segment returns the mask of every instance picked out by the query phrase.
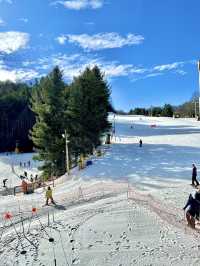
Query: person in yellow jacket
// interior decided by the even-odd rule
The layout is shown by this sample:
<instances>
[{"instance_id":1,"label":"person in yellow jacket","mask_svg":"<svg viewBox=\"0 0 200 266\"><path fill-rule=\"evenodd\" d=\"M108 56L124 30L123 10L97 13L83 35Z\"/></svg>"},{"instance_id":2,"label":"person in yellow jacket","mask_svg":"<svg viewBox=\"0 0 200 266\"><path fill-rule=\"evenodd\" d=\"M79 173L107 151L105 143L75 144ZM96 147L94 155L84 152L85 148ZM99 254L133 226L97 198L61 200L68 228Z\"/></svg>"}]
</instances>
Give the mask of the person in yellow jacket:
<instances>
[{"instance_id":1,"label":"person in yellow jacket","mask_svg":"<svg viewBox=\"0 0 200 266\"><path fill-rule=\"evenodd\" d=\"M49 185L46 191L46 205L49 205L49 199L50 199L52 204L55 204L54 199L53 201L52 190L50 186Z\"/></svg>"}]
</instances>

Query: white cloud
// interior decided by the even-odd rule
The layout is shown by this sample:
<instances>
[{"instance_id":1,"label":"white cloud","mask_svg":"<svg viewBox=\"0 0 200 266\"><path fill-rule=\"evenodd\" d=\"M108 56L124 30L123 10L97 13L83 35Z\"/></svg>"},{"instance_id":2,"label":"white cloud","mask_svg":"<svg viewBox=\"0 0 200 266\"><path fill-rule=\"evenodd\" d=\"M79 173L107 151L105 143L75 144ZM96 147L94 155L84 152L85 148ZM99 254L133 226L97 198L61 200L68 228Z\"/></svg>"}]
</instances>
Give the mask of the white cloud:
<instances>
[{"instance_id":1,"label":"white cloud","mask_svg":"<svg viewBox=\"0 0 200 266\"><path fill-rule=\"evenodd\" d=\"M72 80L76 76L80 74L87 67L92 67L98 65L107 78L111 78L116 77L132 75L134 73L142 73L146 70L136 67L131 64L121 64L116 61L106 61L101 58L97 58L93 55L87 55L87 56L80 54L74 54L70 55L64 54L56 54L52 56L40 59L36 62L24 62L24 66L31 66L35 65L37 70L47 71L57 65L63 70L64 77L68 80Z\"/></svg>"},{"instance_id":2,"label":"white cloud","mask_svg":"<svg viewBox=\"0 0 200 266\"><path fill-rule=\"evenodd\" d=\"M110 48L120 48L124 46L129 45L127 46L136 45L142 43L144 39L144 37L140 35L130 34L129 34L125 37L120 36L118 33L112 32L110 33L101 33L93 35L84 34L76 35L71 34L59 36L56 40L60 43L63 44L67 41L71 43L74 43L87 50L100 50Z\"/></svg>"},{"instance_id":3,"label":"white cloud","mask_svg":"<svg viewBox=\"0 0 200 266\"><path fill-rule=\"evenodd\" d=\"M0 81L6 81L8 80L14 82L23 81L23 82L34 79L35 78L39 77L39 73L32 69L26 70L19 68L21 69L9 69L4 66L5 65L0 65Z\"/></svg>"},{"instance_id":4,"label":"white cloud","mask_svg":"<svg viewBox=\"0 0 200 266\"><path fill-rule=\"evenodd\" d=\"M120 64L117 62L109 62L105 64L103 63L105 62L99 62L99 66L105 74L105 76L109 78L116 77L124 76L128 76L130 72L131 71L132 65L126 64Z\"/></svg>"},{"instance_id":5,"label":"white cloud","mask_svg":"<svg viewBox=\"0 0 200 266\"><path fill-rule=\"evenodd\" d=\"M0 26L4 26L5 25L5 21L0 17Z\"/></svg>"},{"instance_id":6,"label":"white cloud","mask_svg":"<svg viewBox=\"0 0 200 266\"><path fill-rule=\"evenodd\" d=\"M0 53L3 53L10 54L19 50L20 49L26 48L27 45L29 40L29 34L21 32L15 32L9 31L11 32L0 32Z\"/></svg>"},{"instance_id":7,"label":"white cloud","mask_svg":"<svg viewBox=\"0 0 200 266\"><path fill-rule=\"evenodd\" d=\"M63 35L60 36L55 39L57 40L59 44L64 45L67 39L67 37Z\"/></svg>"},{"instance_id":8,"label":"white cloud","mask_svg":"<svg viewBox=\"0 0 200 266\"><path fill-rule=\"evenodd\" d=\"M179 67L183 67L185 63L186 62L176 62L169 64L159 65L154 67L153 70L160 71L164 71L177 69Z\"/></svg>"},{"instance_id":9,"label":"white cloud","mask_svg":"<svg viewBox=\"0 0 200 266\"><path fill-rule=\"evenodd\" d=\"M181 75L186 75L187 73L187 72L181 69L177 69L175 72Z\"/></svg>"},{"instance_id":10,"label":"white cloud","mask_svg":"<svg viewBox=\"0 0 200 266\"><path fill-rule=\"evenodd\" d=\"M162 75L164 73L153 73L146 75L145 78L154 77Z\"/></svg>"},{"instance_id":11,"label":"white cloud","mask_svg":"<svg viewBox=\"0 0 200 266\"><path fill-rule=\"evenodd\" d=\"M28 68L35 69L38 73L47 74L54 66L58 65L63 72L64 78L69 81L72 81L74 77L78 76L82 72L84 71L86 67L92 67L96 65L100 67L101 71L104 73L106 78L110 79L120 77L127 77L132 81L136 81L154 77L164 75L168 73L177 73L181 75L187 74L186 72L178 66L183 66L187 64L191 64L191 61L183 62L178 62L170 64L161 65L150 67L145 68L141 66L136 66L132 64L122 64L117 61L107 61L102 58L96 57L98 55L90 54L85 55L80 53L71 55L59 53L58 54L54 54L48 57L44 57L34 61L25 61L21 64L24 68Z\"/></svg>"},{"instance_id":12,"label":"white cloud","mask_svg":"<svg viewBox=\"0 0 200 266\"><path fill-rule=\"evenodd\" d=\"M55 4L60 4L64 6L65 8L70 9L76 10L87 9L97 9L102 7L104 3L104 0L70 0L66 1L56 1L52 3Z\"/></svg>"}]
</instances>

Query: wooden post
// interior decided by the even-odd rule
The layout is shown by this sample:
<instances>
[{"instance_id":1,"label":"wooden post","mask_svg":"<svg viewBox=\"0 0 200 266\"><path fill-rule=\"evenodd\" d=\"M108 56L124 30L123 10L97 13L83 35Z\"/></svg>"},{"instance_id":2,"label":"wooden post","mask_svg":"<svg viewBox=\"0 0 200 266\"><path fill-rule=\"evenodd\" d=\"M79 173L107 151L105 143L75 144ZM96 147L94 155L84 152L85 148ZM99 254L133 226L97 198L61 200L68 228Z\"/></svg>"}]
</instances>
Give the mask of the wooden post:
<instances>
[{"instance_id":1,"label":"wooden post","mask_svg":"<svg viewBox=\"0 0 200 266\"><path fill-rule=\"evenodd\" d=\"M49 212L48 213L48 227L50 225L50 221Z\"/></svg>"},{"instance_id":2,"label":"wooden post","mask_svg":"<svg viewBox=\"0 0 200 266\"><path fill-rule=\"evenodd\" d=\"M81 186L79 187L79 191L78 200L80 200L82 198L84 200L83 194Z\"/></svg>"}]
</instances>

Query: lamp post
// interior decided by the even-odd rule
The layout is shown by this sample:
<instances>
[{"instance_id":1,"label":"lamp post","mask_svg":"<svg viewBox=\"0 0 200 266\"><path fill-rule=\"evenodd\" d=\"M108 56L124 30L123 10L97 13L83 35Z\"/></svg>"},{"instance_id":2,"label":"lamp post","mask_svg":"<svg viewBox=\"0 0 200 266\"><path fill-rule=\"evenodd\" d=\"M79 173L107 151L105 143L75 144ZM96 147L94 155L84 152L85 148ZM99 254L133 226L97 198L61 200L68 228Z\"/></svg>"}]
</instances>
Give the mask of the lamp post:
<instances>
[{"instance_id":1,"label":"lamp post","mask_svg":"<svg viewBox=\"0 0 200 266\"><path fill-rule=\"evenodd\" d=\"M195 118L197 118L197 109L198 101L195 100L194 102L195 108Z\"/></svg>"},{"instance_id":2,"label":"lamp post","mask_svg":"<svg viewBox=\"0 0 200 266\"><path fill-rule=\"evenodd\" d=\"M115 129L116 131L115 124L115 113L114 115L114 119L113 123L114 133L115 135Z\"/></svg>"},{"instance_id":3,"label":"lamp post","mask_svg":"<svg viewBox=\"0 0 200 266\"><path fill-rule=\"evenodd\" d=\"M69 159L69 153L68 146L69 140L68 139L69 135L67 134L66 129L63 135L62 133L63 138L65 138L65 148L66 162L66 171L68 175L70 174Z\"/></svg>"},{"instance_id":4,"label":"lamp post","mask_svg":"<svg viewBox=\"0 0 200 266\"><path fill-rule=\"evenodd\" d=\"M199 92L199 109L198 120L200 120L200 61L199 59L197 65L198 63L198 78Z\"/></svg>"}]
</instances>

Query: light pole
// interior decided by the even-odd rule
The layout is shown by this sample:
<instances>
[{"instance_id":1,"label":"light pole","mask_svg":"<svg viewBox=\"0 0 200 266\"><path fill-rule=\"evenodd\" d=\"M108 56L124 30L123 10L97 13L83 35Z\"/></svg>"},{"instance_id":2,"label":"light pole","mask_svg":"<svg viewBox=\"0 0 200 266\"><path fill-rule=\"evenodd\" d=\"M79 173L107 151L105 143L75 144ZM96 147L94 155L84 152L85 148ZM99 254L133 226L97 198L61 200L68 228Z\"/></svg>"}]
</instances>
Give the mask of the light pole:
<instances>
[{"instance_id":1,"label":"light pole","mask_svg":"<svg viewBox=\"0 0 200 266\"><path fill-rule=\"evenodd\" d=\"M195 107L195 119L197 116L197 111L196 104L197 104L196 100L194 101Z\"/></svg>"},{"instance_id":2,"label":"light pole","mask_svg":"<svg viewBox=\"0 0 200 266\"><path fill-rule=\"evenodd\" d=\"M113 121L114 126L113 124L114 130L114 135L115 133L115 129L116 131L115 124L115 113L114 115L114 123Z\"/></svg>"},{"instance_id":3,"label":"light pole","mask_svg":"<svg viewBox=\"0 0 200 266\"><path fill-rule=\"evenodd\" d=\"M70 174L69 159L69 153L68 146L69 140L68 139L69 135L67 134L66 129L64 134L62 134L63 138L65 138L65 148L66 162L66 171L68 175Z\"/></svg>"},{"instance_id":4,"label":"light pole","mask_svg":"<svg viewBox=\"0 0 200 266\"><path fill-rule=\"evenodd\" d=\"M199 85L198 83L199 87L199 111L198 120L200 120L200 59L198 62L198 81Z\"/></svg>"}]
</instances>

